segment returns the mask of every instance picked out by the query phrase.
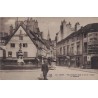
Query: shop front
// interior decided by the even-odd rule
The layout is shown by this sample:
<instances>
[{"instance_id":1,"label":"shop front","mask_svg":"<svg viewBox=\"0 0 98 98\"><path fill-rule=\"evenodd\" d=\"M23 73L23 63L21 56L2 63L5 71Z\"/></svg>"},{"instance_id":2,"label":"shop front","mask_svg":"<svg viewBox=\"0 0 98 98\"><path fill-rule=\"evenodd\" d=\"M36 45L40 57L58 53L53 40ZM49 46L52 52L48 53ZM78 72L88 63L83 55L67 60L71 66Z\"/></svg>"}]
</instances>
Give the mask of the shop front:
<instances>
[{"instance_id":1,"label":"shop front","mask_svg":"<svg viewBox=\"0 0 98 98\"><path fill-rule=\"evenodd\" d=\"M90 59L88 60L90 68L94 69L98 69L98 32L90 32L92 33L88 33L88 50L87 48L88 53L88 57L90 57Z\"/></svg>"},{"instance_id":2,"label":"shop front","mask_svg":"<svg viewBox=\"0 0 98 98\"><path fill-rule=\"evenodd\" d=\"M93 56L91 59L91 68L94 69L98 69L98 56Z\"/></svg>"},{"instance_id":3,"label":"shop front","mask_svg":"<svg viewBox=\"0 0 98 98\"><path fill-rule=\"evenodd\" d=\"M66 56L62 55L63 56L58 56L57 61L57 65L64 66L65 66L69 67L70 65L70 56Z\"/></svg>"},{"instance_id":4,"label":"shop front","mask_svg":"<svg viewBox=\"0 0 98 98\"><path fill-rule=\"evenodd\" d=\"M70 59L70 65L73 67L75 67L76 63L76 59L75 56L71 56Z\"/></svg>"},{"instance_id":5,"label":"shop front","mask_svg":"<svg viewBox=\"0 0 98 98\"><path fill-rule=\"evenodd\" d=\"M76 55L76 67L82 67L83 66L82 55L78 55L77 57Z\"/></svg>"}]
</instances>

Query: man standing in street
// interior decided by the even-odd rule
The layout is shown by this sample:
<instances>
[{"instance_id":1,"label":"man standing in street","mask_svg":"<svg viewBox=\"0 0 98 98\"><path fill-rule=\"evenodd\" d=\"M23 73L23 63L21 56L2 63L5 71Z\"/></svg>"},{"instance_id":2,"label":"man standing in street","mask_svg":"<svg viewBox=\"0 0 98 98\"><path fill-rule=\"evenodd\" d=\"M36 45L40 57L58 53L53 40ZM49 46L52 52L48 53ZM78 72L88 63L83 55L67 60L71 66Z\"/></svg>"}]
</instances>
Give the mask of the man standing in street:
<instances>
[{"instance_id":1,"label":"man standing in street","mask_svg":"<svg viewBox=\"0 0 98 98\"><path fill-rule=\"evenodd\" d=\"M44 80L47 80L47 74L49 70L47 60L45 57L43 60L42 68L41 69L43 73Z\"/></svg>"}]
</instances>

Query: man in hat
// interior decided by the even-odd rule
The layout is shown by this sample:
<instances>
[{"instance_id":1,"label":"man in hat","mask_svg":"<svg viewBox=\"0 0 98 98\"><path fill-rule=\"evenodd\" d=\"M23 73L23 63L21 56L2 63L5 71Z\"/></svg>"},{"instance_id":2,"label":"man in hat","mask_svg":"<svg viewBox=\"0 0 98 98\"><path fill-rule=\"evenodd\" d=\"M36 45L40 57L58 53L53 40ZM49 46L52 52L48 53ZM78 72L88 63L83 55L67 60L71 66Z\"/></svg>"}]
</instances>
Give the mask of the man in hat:
<instances>
[{"instance_id":1,"label":"man in hat","mask_svg":"<svg viewBox=\"0 0 98 98\"><path fill-rule=\"evenodd\" d=\"M49 70L47 62L47 59L45 57L42 61L43 63L42 64L42 68L41 69L43 73L44 80L47 80L47 74Z\"/></svg>"}]
</instances>

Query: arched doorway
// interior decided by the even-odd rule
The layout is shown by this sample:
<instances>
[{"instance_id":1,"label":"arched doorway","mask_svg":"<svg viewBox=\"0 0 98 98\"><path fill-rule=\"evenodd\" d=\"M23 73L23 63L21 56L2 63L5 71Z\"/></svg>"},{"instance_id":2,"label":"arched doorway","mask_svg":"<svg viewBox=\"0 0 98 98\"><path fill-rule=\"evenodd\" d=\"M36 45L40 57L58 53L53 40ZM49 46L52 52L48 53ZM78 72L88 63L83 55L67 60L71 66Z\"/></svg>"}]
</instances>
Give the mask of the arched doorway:
<instances>
[{"instance_id":1,"label":"arched doorway","mask_svg":"<svg viewBox=\"0 0 98 98\"><path fill-rule=\"evenodd\" d=\"M98 56L95 56L91 58L91 68L94 69L98 69Z\"/></svg>"}]
</instances>

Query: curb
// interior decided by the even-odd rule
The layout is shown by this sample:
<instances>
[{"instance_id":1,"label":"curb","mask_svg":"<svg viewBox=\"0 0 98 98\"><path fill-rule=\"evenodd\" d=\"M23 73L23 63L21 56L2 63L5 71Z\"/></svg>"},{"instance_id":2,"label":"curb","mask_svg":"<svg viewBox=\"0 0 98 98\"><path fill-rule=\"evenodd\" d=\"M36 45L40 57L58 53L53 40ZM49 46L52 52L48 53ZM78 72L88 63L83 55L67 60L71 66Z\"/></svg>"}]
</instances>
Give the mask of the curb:
<instances>
[{"instance_id":1,"label":"curb","mask_svg":"<svg viewBox=\"0 0 98 98\"><path fill-rule=\"evenodd\" d=\"M95 72L98 71L97 69L96 71L90 71L91 69L90 70L89 69L72 68L71 66L70 68L67 67L65 67L66 69L70 69L70 70L78 70L78 71L89 72L89 73L95 73L98 74L98 72ZM60 67L64 67L64 66L60 66ZM93 70L93 69L92 70Z\"/></svg>"}]
</instances>

